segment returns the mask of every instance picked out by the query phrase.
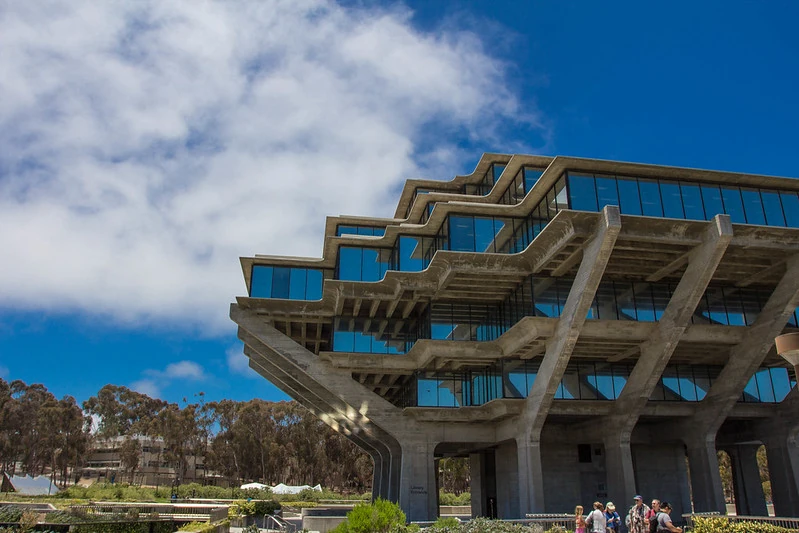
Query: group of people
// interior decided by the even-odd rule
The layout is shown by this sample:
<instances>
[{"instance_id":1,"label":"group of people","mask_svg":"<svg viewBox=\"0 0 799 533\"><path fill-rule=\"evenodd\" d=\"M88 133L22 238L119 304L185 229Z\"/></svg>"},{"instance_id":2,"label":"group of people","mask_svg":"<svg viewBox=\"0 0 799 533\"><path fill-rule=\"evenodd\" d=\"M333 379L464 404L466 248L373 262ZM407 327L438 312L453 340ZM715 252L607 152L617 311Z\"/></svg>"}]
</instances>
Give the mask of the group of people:
<instances>
[{"instance_id":1,"label":"group of people","mask_svg":"<svg viewBox=\"0 0 799 533\"><path fill-rule=\"evenodd\" d=\"M682 533L682 529L673 525L670 515L672 509L669 503L653 499L650 507L643 503L643 499L639 494L634 497L634 504L627 513L625 523L629 533ZM592 510L587 516L583 516L584 508L578 505L575 510L576 533L621 533L621 518L612 501L604 505L600 502L595 502Z\"/></svg>"}]
</instances>

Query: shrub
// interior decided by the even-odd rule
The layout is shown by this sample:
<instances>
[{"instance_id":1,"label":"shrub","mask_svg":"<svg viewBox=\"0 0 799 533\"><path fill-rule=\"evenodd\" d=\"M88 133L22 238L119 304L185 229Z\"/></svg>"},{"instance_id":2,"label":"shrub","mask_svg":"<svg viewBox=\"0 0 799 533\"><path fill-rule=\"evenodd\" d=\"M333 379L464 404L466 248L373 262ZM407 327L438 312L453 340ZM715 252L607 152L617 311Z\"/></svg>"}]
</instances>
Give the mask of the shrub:
<instances>
[{"instance_id":1,"label":"shrub","mask_svg":"<svg viewBox=\"0 0 799 533\"><path fill-rule=\"evenodd\" d=\"M331 531L337 533L388 533L393 530L404 529L406 522L406 516L397 504L379 498L371 504L361 503L356 505L347 515L347 520Z\"/></svg>"},{"instance_id":2,"label":"shrub","mask_svg":"<svg viewBox=\"0 0 799 533\"><path fill-rule=\"evenodd\" d=\"M471 502L471 496L469 492L465 492L458 495L453 493L445 492L441 492L439 495L439 501L440 505L455 506L460 506L469 505Z\"/></svg>"},{"instance_id":3,"label":"shrub","mask_svg":"<svg viewBox=\"0 0 799 533\"><path fill-rule=\"evenodd\" d=\"M430 528L434 530L444 530L455 529L460 528L461 522L457 518L453 517L447 517L439 516L436 521Z\"/></svg>"},{"instance_id":4,"label":"shrub","mask_svg":"<svg viewBox=\"0 0 799 533\"><path fill-rule=\"evenodd\" d=\"M793 533L794 530L781 527L765 522L750 521L732 522L726 517L694 517L693 520L694 525L693 529L694 533Z\"/></svg>"}]
</instances>

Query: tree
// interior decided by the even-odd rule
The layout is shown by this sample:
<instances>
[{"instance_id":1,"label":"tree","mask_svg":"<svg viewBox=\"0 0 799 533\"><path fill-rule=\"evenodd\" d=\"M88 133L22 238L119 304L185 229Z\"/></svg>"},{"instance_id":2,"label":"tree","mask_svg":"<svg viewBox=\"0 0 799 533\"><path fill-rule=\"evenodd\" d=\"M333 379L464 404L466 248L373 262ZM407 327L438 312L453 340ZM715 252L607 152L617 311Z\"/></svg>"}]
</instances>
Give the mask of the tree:
<instances>
[{"instance_id":1,"label":"tree","mask_svg":"<svg viewBox=\"0 0 799 533\"><path fill-rule=\"evenodd\" d=\"M119 450L121 464L124 470L128 472L130 476L130 482L134 484L135 473L141 459L142 453L142 448L139 439L135 438L128 438L123 441Z\"/></svg>"}]
</instances>

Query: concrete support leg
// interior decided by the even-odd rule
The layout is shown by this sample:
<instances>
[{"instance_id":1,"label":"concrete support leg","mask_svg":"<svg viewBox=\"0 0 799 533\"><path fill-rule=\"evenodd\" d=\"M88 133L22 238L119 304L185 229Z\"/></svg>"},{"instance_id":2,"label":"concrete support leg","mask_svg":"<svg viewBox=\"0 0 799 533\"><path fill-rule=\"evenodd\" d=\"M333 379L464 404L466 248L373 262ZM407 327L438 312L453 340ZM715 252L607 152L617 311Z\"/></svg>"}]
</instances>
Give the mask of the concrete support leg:
<instances>
[{"instance_id":1,"label":"concrete support leg","mask_svg":"<svg viewBox=\"0 0 799 533\"><path fill-rule=\"evenodd\" d=\"M519 500L519 515L522 519L526 513L545 513L543 478L543 469L541 459L541 445L540 440L529 440L525 438L516 440L517 449Z\"/></svg>"},{"instance_id":2,"label":"concrete support leg","mask_svg":"<svg viewBox=\"0 0 799 533\"><path fill-rule=\"evenodd\" d=\"M760 445L754 444L732 446L725 449L731 458L734 495L736 509L737 516L768 516L757 460L757 451Z\"/></svg>"},{"instance_id":3,"label":"concrete support leg","mask_svg":"<svg viewBox=\"0 0 799 533\"><path fill-rule=\"evenodd\" d=\"M604 439L606 468L606 477L609 500L616 502L630 502L637 492L636 488L632 454L630 444L630 436L625 433L608 434Z\"/></svg>"},{"instance_id":4,"label":"concrete support leg","mask_svg":"<svg viewBox=\"0 0 799 533\"><path fill-rule=\"evenodd\" d=\"M796 435L779 437L774 436L765 441L774 507L776 516L799 517L799 446Z\"/></svg>"},{"instance_id":5,"label":"concrete support leg","mask_svg":"<svg viewBox=\"0 0 799 533\"><path fill-rule=\"evenodd\" d=\"M517 455L515 442L506 442L497 447L495 456L496 472L496 476L499 481L496 488L497 498L497 518L503 519L516 518L520 517L519 502L519 495L516 489L519 483L518 478L519 472Z\"/></svg>"},{"instance_id":6,"label":"concrete support leg","mask_svg":"<svg viewBox=\"0 0 799 533\"><path fill-rule=\"evenodd\" d=\"M485 508L486 492L483 453L473 453L469 455L470 463L470 484L471 506L471 516L474 518L486 516Z\"/></svg>"},{"instance_id":7,"label":"concrete support leg","mask_svg":"<svg viewBox=\"0 0 799 533\"><path fill-rule=\"evenodd\" d=\"M438 514L437 473L435 469L434 450L436 443L410 441L412 442L402 442L402 456L399 503L409 521L425 521L436 520Z\"/></svg>"},{"instance_id":8,"label":"concrete support leg","mask_svg":"<svg viewBox=\"0 0 799 533\"><path fill-rule=\"evenodd\" d=\"M726 505L723 492L718 463L717 452L713 438L708 437L703 439L693 439L686 442L689 462L691 486L693 498L694 512L719 512L726 515Z\"/></svg>"}]
</instances>

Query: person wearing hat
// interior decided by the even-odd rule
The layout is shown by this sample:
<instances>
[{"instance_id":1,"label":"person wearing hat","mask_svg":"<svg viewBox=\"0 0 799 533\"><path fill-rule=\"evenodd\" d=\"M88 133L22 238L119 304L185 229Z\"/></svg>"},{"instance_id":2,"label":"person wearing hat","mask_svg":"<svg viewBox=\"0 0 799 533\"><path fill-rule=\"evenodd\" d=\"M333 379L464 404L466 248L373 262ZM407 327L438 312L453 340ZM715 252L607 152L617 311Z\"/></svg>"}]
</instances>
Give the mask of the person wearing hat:
<instances>
[{"instance_id":1,"label":"person wearing hat","mask_svg":"<svg viewBox=\"0 0 799 533\"><path fill-rule=\"evenodd\" d=\"M670 517L670 513L672 510L671 505L667 502L662 502L660 506L660 512L657 517L657 523L658 521L657 529L658 533L682 533L682 528L674 526Z\"/></svg>"},{"instance_id":2,"label":"person wearing hat","mask_svg":"<svg viewBox=\"0 0 799 533\"><path fill-rule=\"evenodd\" d=\"M649 524L647 518L646 518L650 510L648 506L643 503L643 499L641 495L636 495L634 498L634 504L630 509L627 515L626 524L630 533L649 533Z\"/></svg>"},{"instance_id":3,"label":"person wearing hat","mask_svg":"<svg viewBox=\"0 0 799 533\"><path fill-rule=\"evenodd\" d=\"M607 502L605 509L606 525L609 533L616 533L619 531L621 521L618 513L613 502Z\"/></svg>"}]
</instances>

